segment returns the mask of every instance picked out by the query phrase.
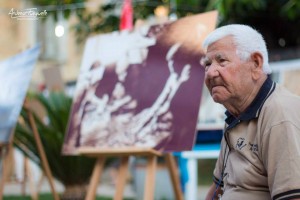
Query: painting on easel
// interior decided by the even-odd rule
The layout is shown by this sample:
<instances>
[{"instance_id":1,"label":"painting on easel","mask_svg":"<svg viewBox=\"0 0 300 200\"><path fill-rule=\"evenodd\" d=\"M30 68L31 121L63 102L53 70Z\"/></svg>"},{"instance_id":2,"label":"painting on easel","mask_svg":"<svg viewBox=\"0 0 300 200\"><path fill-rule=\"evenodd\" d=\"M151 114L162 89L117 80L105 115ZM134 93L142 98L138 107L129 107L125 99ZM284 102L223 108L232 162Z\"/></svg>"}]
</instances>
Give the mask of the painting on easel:
<instances>
[{"instance_id":1,"label":"painting on easel","mask_svg":"<svg viewBox=\"0 0 300 200\"><path fill-rule=\"evenodd\" d=\"M15 126L17 121L28 89L32 74L34 66L38 57L40 50L40 44L34 47L26 50L12 57L0 62L0 81L1 79L0 89L0 143L8 143L12 133L12 131Z\"/></svg>"},{"instance_id":2,"label":"painting on easel","mask_svg":"<svg viewBox=\"0 0 300 200\"><path fill-rule=\"evenodd\" d=\"M162 151L174 151L189 150L193 147L204 77L204 68L200 65L203 54L201 47L202 41L208 33L215 28L217 12L209 12L203 14L191 16L167 23L142 27L133 31L125 31L99 35L89 38L86 43L80 72L76 86L71 114L69 120L68 130L63 147L63 154L77 154L76 150L80 147L111 148L134 147L141 147L152 148Z\"/></svg>"}]
</instances>

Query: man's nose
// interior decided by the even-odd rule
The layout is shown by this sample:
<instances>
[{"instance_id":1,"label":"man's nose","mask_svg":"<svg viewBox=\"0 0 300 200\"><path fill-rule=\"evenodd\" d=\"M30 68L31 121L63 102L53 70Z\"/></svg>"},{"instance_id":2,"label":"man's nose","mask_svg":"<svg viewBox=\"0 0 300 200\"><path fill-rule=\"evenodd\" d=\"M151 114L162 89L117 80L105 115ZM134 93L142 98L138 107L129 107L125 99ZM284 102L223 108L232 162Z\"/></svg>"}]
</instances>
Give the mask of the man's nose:
<instances>
[{"instance_id":1,"label":"man's nose","mask_svg":"<svg viewBox=\"0 0 300 200\"><path fill-rule=\"evenodd\" d=\"M219 66L215 63L212 63L208 68L206 71L206 77L209 78L213 78L219 75L219 68L218 70Z\"/></svg>"}]
</instances>

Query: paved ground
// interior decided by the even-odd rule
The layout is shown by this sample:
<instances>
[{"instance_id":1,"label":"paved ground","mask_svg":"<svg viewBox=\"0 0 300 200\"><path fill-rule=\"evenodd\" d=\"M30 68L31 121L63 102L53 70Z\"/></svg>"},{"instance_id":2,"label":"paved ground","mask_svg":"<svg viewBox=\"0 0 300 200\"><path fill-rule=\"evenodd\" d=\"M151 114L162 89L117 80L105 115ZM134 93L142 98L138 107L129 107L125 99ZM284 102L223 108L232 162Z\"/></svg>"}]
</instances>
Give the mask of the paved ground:
<instances>
[{"instance_id":1,"label":"paved ground","mask_svg":"<svg viewBox=\"0 0 300 200\"><path fill-rule=\"evenodd\" d=\"M22 193L22 184L15 182L10 182L5 184L4 191L4 196L7 195L21 195ZM109 197L113 197L115 189L113 184L109 183L100 183L96 193L99 195ZM135 190L133 186L129 184L127 184L124 193L124 197L127 197L135 199L136 198L136 194ZM47 180L44 180L40 186L39 193L49 193L51 192ZM205 195L207 191L208 187L204 186L203 187L199 187L197 200L204 200ZM60 193L64 190L64 188L60 183L56 182L55 181L55 186L56 190ZM25 191L27 195L31 195L30 185L28 181L25 185ZM37 187L33 188L36 192L37 188Z\"/></svg>"},{"instance_id":2,"label":"paved ground","mask_svg":"<svg viewBox=\"0 0 300 200\"><path fill-rule=\"evenodd\" d=\"M33 165L31 168L31 178L33 183L31 185L28 179L25 184L22 185L20 182L14 181L10 181L5 184L4 189L4 195L21 195L25 189L25 194L30 195L34 191L40 193L50 193L51 191L46 177L40 182L41 173L38 168ZM145 171L137 168L133 171L130 172L131 176L128 177L129 180L136 180L134 185L129 183L125 186L124 197L132 198L137 200L142 199L144 182ZM170 181L168 172L166 170L162 170L161 171L159 167L156 174L155 193L155 199L162 199L162 195L166 199L172 199L173 194L173 190ZM103 173L96 193L100 196L113 197L115 192L115 187L113 183L113 176L115 176L111 169L106 169ZM198 193L197 200L203 200L207 192L208 187L198 187ZM55 182L55 188L58 193L63 193L64 189L63 185L56 181ZM23 177L22 174L17 176L15 177ZM24 188L21 186L25 186Z\"/></svg>"}]
</instances>

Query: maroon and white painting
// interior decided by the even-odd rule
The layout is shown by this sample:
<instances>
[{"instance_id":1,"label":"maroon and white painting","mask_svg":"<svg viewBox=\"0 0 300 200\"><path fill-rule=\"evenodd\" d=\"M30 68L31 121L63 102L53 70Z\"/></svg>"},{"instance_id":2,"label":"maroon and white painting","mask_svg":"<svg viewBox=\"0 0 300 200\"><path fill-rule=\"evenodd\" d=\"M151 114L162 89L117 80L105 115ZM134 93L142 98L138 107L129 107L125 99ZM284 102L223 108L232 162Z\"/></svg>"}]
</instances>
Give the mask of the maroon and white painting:
<instances>
[{"instance_id":1,"label":"maroon and white painting","mask_svg":"<svg viewBox=\"0 0 300 200\"><path fill-rule=\"evenodd\" d=\"M204 76L204 70L200 63L203 53L201 47L202 41L206 35L214 29L217 16L216 11L202 14L191 16L167 23L140 28L134 31L113 32L92 37L87 40L81 66L81 71L77 81L68 128L63 148L63 154L77 154L78 147L112 148L139 147L153 148L162 151L179 151L191 149L194 143L198 115Z\"/></svg>"}]
</instances>

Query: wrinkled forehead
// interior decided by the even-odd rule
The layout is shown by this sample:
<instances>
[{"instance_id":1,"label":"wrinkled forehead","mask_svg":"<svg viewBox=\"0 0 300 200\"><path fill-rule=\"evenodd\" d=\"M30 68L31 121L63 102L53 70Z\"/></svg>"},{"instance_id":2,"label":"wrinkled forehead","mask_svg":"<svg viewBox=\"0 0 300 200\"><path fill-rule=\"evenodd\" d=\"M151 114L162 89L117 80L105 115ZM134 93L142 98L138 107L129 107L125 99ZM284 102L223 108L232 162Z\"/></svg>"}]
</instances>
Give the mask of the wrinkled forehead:
<instances>
[{"instance_id":1,"label":"wrinkled forehead","mask_svg":"<svg viewBox=\"0 0 300 200\"><path fill-rule=\"evenodd\" d=\"M226 54L221 52L216 52L218 53L211 54L207 54L203 57L202 62L205 63L206 63L214 59L217 60L219 60L223 58L226 58L227 56Z\"/></svg>"}]
</instances>

